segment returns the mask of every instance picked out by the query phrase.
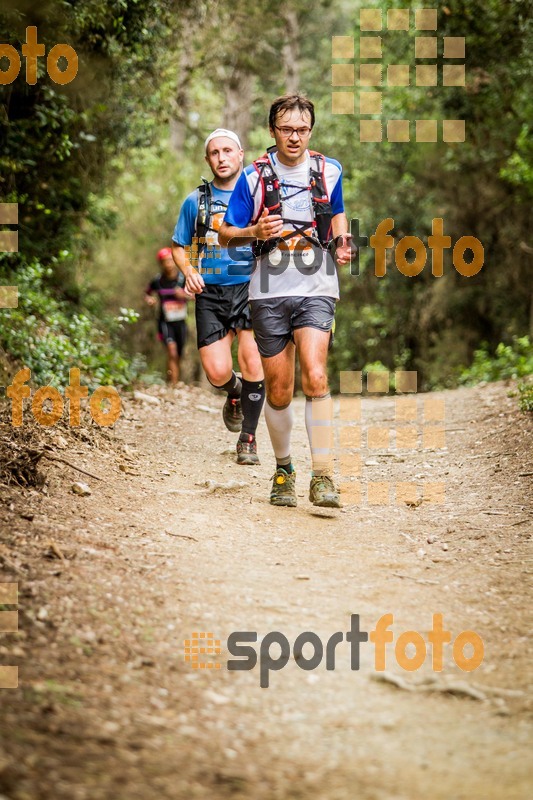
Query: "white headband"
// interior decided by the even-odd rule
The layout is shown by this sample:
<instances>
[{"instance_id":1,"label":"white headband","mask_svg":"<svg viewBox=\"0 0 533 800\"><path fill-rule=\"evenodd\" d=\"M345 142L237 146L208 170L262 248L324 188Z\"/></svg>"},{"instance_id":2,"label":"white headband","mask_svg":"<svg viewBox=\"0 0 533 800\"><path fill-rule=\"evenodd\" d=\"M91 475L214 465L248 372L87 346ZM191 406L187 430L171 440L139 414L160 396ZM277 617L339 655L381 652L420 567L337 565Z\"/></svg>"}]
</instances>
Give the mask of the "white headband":
<instances>
[{"instance_id":1,"label":"white headband","mask_svg":"<svg viewBox=\"0 0 533 800\"><path fill-rule=\"evenodd\" d=\"M207 152L207 147L210 141L215 138L220 137L224 137L228 138L232 140L238 145L239 149L242 149L242 146L238 136L236 133L230 130L221 128L217 128L206 138L205 143L205 149Z\"/></svg>"}]
</instances>

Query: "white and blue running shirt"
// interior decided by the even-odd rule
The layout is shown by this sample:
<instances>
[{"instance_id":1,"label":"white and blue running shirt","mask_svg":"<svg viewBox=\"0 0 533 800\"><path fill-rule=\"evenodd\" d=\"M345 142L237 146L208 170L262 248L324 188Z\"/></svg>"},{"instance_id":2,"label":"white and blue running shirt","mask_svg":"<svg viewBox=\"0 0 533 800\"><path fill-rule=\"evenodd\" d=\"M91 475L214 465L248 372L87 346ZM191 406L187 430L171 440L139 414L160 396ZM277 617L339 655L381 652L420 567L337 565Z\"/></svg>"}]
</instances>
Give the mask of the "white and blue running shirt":
<instances>
[{"instance_id":1,"label":"white and blue running shirt","mask_svg":"<svg viewBox=\"0 0 533 800\"><path fill-rule=\"evenodd\" d=\"M268 287L265 292L265 280L261 281L261 267L258 259L250 281L249 297L252 301L269 297L298 296L327 296L339 299L338 277L330 256L327 265L325 253L320 253L317 247L313 252L309 242L298 233L286 241L289 253L283 254L278 247L268 255L262 256L263 271L265 258L272 267L281 263L283 257L287 264L285 270L268 270ZM282 164L275 153L270 153L269 157L280 181L283 219L296 221L308 235L312 234L313 213L310 189L310 158L308 150L303 164L291 167ZM250 164L241 174L233 192L224 219L227 224L241 228L249 226L262 210L263 197L258 174L254 166ZM342 167L335 159L325 158L325 184L334 215L344 212L342 188ZM283 236L299 229L287 221L284 225ZM300 252L295 263L294 250L296 246ZM323 261L318 269L319 258ZM309 270L304 269L309 264Z\"/></svg>"}]
</instances>

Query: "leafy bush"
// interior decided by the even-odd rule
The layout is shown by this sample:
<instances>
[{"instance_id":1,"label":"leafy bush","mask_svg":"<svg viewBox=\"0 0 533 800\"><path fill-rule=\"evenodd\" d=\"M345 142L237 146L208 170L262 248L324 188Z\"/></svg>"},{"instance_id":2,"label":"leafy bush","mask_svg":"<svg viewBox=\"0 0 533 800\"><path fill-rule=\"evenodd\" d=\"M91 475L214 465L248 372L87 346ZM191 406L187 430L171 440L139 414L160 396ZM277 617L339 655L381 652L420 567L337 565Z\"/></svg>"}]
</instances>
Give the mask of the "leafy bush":
<instances>
[{"instance_id":1,"label":"leafy bush","mask_svg":"<svg viewBox=\"0 0 533 800\"><path fill-rule=\"evenodd\" d=\"M520 397L519 398L519 407L521 411L533 413L533 381L526 381L519 384L518 388Z\"/></svg>"},{"instance_id":2,"label":"leafy bush","mask_svg":"<svg viewBox=\"0 0 533 800\"><path fill-rule=\"evenodd\" d=\"M124 325L136 322L138 314L130 309L121 309L118 317L98 315L84 308L57 299L44 283L52 267L45 267L37 261L18 267L16 275L0 268L0 285L16 284L19 292L18 308L0 311L0 347L8 353L10 359L30 368L33 382L40 385L66 385L69 381L69 370L74 367L81 369L81 382L94 388L99 385L125 386L131 383L143 367L138 361L134 363L119 350L119 337Z\"/></svg>"},{"instance_id":3,"label":"leafy bush","mask_svg":"<svg viewBox=\"0 0 533 800\"><path fill-rule=\"evenodd\" d=\"M490 353L488 345L484 343L481 348L475 351L472 365L461 372L460 383L470 385L483 381L493 381L505 379L517 379L533 374L533 347L528 336L518 337L514 336L510 345L499 343L494 354Z\"/></svg>"}]
</instances>

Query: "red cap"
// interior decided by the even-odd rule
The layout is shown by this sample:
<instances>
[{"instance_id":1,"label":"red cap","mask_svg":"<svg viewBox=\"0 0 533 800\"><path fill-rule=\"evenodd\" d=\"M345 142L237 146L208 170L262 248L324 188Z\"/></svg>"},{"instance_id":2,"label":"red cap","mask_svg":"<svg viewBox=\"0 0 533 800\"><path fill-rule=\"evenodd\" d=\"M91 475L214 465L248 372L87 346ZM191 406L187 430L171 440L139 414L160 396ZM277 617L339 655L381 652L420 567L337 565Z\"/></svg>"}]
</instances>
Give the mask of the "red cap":
<instances>
[{"instance_id":1,"label":"red cap","mask_svg":"<svg viewBox=\"0 0 533 800\"><path fill-rule=\"evenodd\" d=\"M158 252L157 257L159 261L161 261L168 257L172 258L172 251L170 248L166 247L167 248L163 248Z\"/></svg>"}]
</instances>

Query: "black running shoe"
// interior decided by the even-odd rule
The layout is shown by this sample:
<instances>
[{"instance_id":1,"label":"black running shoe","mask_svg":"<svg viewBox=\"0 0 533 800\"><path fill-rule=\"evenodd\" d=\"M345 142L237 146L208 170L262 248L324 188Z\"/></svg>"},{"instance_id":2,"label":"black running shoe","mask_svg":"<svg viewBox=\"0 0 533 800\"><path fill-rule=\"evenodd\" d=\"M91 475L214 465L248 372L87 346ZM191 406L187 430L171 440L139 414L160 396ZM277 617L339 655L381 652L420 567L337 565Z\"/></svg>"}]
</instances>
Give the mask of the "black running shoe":
<instances>
[{"instance_id":1,"label":"black running shoe","mask_svg":"<svg viewBox=\"0 0 533 800\"><path fill-rule=\"evenodd\" d=\"M226 428L234 433L240 432L242 427L243 417L240 398L231 398L228 396L223 408L223 418Z\"/></svg>"},{"instance_id":2,"label":"black running shoe","mask_svg":"<svg viewBox=\"0 0 533 800\"><path fill-rule=\"evenodd\" d=\"M237 459L237 464L244 465L257 465L261 463L257 454L257 443L254 436L247 434L248 441L242 441L240 438L236 445ZM242 437L245 434L241 434Z\"/></svg>"}]
</instances>

